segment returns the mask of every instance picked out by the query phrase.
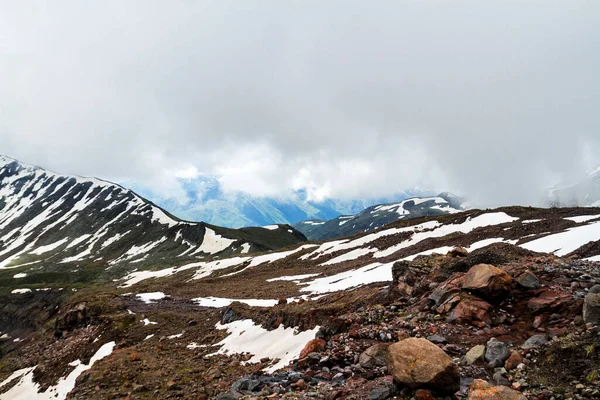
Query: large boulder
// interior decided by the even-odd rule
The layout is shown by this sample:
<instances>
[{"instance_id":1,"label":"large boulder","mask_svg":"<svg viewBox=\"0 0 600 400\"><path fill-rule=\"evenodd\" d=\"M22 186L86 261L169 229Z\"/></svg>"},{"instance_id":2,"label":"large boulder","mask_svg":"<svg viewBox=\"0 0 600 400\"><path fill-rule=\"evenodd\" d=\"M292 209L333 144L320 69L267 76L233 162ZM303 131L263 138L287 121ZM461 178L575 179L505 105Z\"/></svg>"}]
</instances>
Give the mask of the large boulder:
<instances>
[{"instance_id":1,"label":"large boulder","mask_svg":"<svg viewBox=\"0 0 600 400\"><path fill-rule=\"evenodd\" d=\"M505 364L503 363L510 357L510 352L507 345L495 338L491 338L487 343L486 347L485 360L496 368Z\"/></svg>"},{"instance_id":2,"label":"large boulder","mask_svg":"<svg viewBox=\"0 0 600 400\"><path fill-rule=\"evenodd\" d=\"M510 293L513 278L503 270L492 265L488 264L478 264L469 269L465 275L461 286L463 290L469 291L487 300L500 300Z\"/></svg>"},{"instance_id":3,"label":"large boulder","mask_svg":"<svg viewBox=\"0 0 600 400\"><path fill-rule=\"evenodd\" d=\"M360 355L359 360L359 364L364 368L371 369L377 367L383 367L387 365L388 353L388 348L390 344L380 343L381 344L376 344L368 348L362 353Z\"/></svg>"},{"instance_id":4,"label":"large boulder","mask_svg":"<svg viewBox=\"0 0 600 400\"><path fill-rule=\"evenodd\" d=\"M471 383L468 398L468 400L527 400L526 396L519 392L505 386L494 386L483 380L479 379L476 379Z\"/></svg>"},{"instance_id":5,"label":"large boulder","mask_svg":"<svg viewBox=\"0 0 600 400\"><path fill-rule=\"evenodd\" d=\"M460 381L459 368L447 354L434 344L423 338L408 338L389 346L388 370L399 384L413 388L418 388L425 387L448 393L453 393L459 390L460 386Z\"/></svg>"},{"instance_id":6,"label":"large boulder","mask_svg":"<svg viewBox=\"0 0 600 400\"><path fill-rule=\"evenodd\" d=\"M588 293L585 297L583 308L583 317L585 322L594 325L600 325L600 285L595 285L590 289Z\"/></svg>"}]
</instances>

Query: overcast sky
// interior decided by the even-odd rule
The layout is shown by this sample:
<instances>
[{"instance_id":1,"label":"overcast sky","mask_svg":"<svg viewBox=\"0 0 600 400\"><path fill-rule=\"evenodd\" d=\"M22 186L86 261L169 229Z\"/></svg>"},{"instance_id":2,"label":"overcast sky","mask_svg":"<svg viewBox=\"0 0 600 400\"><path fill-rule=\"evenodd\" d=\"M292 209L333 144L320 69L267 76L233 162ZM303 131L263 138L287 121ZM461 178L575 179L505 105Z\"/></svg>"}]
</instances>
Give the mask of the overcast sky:
<instances>
[{"instance_id":1,"label":"overcast sky","mask_svg":"<svg viewBox=\"0 0 600 400\"><path fill-rule=\"evenodd\" d=\"M259 195L276 195L295 188L307 188L314 198L382 195L416 185L461 193L480 203L490 205L538 202L540 191L557 180L568 179L600 163L600 1L336 1L226 1L55 1L41 2L0 0L0 153L62 172L97 176L115 180L134 179L166 189L177 176L194 176L199 171L220 176L227 189L240 189Z\"/></svg>"}]
</instances>

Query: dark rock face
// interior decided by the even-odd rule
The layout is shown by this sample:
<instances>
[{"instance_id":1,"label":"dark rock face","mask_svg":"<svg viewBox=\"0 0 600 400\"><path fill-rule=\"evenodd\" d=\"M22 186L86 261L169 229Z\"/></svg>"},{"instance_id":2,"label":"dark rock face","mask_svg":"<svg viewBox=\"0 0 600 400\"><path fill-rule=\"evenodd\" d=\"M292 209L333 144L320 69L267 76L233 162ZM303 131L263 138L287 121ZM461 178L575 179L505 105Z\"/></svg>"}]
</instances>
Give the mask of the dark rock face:
<instances>
[{"instance_id":1,"label":"dark rock face","mask_svg":"<svg viewBox=\"0 0 600 400\"><path fill-rule=\"evenodd\" d=\"M57 319L55 327L55 335L60 336L65 331L69 332L77 328L81 327L85 327L89 322L88 307L87 309L86 303L80 303L75 307L67 311L62 317Z\"/></svg>"}]
</instances>

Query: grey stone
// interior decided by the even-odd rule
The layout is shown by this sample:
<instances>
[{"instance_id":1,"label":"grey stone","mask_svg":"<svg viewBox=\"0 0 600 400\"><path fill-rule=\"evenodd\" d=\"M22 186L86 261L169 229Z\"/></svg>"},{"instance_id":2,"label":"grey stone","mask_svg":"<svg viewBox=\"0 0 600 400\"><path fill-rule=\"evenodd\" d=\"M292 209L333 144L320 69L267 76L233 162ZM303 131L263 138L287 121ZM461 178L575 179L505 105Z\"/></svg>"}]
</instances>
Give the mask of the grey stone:
<instances>
[{"instance_id":1,"label":"grey stone","mask_svg":"<svg viewBox=\"0 0 600 400\"><path fill-rule=\"evenodd\" d=\"M441 335L435 334L428 337L426 339L435 344L443 344L447 343L447 339Z\"/></svg>"},{"instance_id":2,"label":"grey stone","mask_svg":"<svg viewBox=\"0 0 600 400\"><path fill-rule=\"evenodd\" d=\"M521 346L521 348L526 349L530 349L540 347L546 344L548 341L545 336L545 335L538 334L531 337Z\"/></svg>"},{"instance_id":3,"label":"grey stone","mask_svg":"<svg viewBox=\"0 0 600 400\"><path fill-rule=\"evenodd\" d=\"M517 283L521 286L528 289L535 289L540 287L540 283L537 277L530 271L525 271L516 278Z\"/></svg>"},{"instance_id":4,"label":"grey stone","mask_svg":"<svg viewBox=\"0 0 600 400\"><path fill-rule=\"evenodd\" d=\"M503 371L497 371L493 374L492 379L493 383L496 385L506 386L510 386L511 384L509 380L505 377L505 372Z\"/></svg>"},{"instance_id":5,"label":"grey stone","mask_svg":"<svg viewBox=\"0 0 600 400\"><path fill-rule=\"evenodd\" d=\"M502 342L495 338L491 338L487 343L485 355L485 360L493 366L502 366L506 360L510 356L510 352L506 344Z\"/></svg>"},{"instance_id":6,"label":"grey stone","mask_svg":"<svg viewBox=\"0 0 600 400\"><path fill-rule=\"evenodd\" d=\"M359 364L364 368L371 369L377 367L383 367L387 365L388 350L389 344L376 344L366 349L363 353L360 354L359 360Z\"/></svg>"},{"instance_id":7,"label":"grey stone","mask_svg":"<svg viewBox=\"0 0 600 400\"><path fill-rule=\"evenodd\" d=\"M391 390L387 387L380 387L373 389L369 394L368 399L371 400L383 400L388 399L391 395Z\"/></svg>"}]
</instances>

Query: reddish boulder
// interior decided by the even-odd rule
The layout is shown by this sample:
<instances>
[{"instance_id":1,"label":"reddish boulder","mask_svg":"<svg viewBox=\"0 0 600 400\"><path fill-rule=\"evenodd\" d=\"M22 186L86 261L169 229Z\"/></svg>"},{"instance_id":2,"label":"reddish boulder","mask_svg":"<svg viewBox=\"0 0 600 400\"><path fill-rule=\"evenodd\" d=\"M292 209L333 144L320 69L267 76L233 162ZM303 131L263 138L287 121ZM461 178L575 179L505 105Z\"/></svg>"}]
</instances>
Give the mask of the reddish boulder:
<instances>
[{"instance_id":1,"label":"reddish boulder","mask_svg":"<svg viewBox=\"0 0 600 400\"><path fill-rule=\"evenodd\" d=\"M488 300L498 300L503 298L510 293L513 278L503 270L492 265L488 264L479 264L470 268L465 275L461 286L463 290L469 291Z\"/></svg>"},{"instance_id":2,"label":"reddish boulder","mask_svg":"<svg viewBox=\"0 0 600 400\"><path fill-rule=\"evenodd\" d=\"M491 318L488 312L492 309L492 305L474 296L467 295L463 294L460 301L450 314L447 319L448 322L462 323L466 323L481 327L491 324Z\"/></svg>"},{"instance_id":3,"label":"reddish boulder","mask_svg":"<svg viewBox=\"0 0 600 400\"><path fill-rule=\"evenodd\" d=\"M548 311L555 311L561 308L569 306L573 299L571 295L563 292L550 290L546 290L536 297L529 300L527 304L528 309L535 314L536 313Z\"/></svg>"},{"instance_id":4,"label":"reddish boulder","mask_svg":"<svg viewBox=\"0 0 600 400\"><path fill-rule=\"evenodd\" d=\"M505 386L494 386L483 380L479 379L475 379L471 384L469 393L468 400L527 400L527 398L520 392L509 388Z\"/></svg>"},{"instance_id":5,"label":"reddish boulder","mask_svg":"<svg viewBox=\"0 0 600 400\"><path fill-rule=\"evenodd\" d=\"M325 340L318 338L314 339L313 339L307 343L301 352L299 356L300 359L307 357L310 353L323 351L325 349L326 345L326 344Z\"/></svg>"}]
</instances>

